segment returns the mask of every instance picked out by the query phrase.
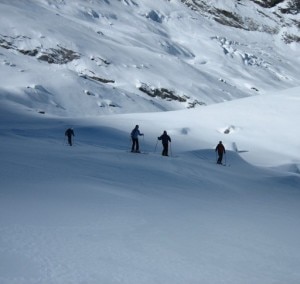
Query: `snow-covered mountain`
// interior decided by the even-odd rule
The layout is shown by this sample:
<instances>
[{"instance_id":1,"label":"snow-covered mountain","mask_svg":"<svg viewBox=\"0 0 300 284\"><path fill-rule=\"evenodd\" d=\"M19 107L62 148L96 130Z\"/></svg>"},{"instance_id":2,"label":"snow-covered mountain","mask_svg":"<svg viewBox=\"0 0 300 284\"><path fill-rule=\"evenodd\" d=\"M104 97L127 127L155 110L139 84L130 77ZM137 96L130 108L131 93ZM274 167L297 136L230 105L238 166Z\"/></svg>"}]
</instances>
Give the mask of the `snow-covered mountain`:
<instances>
[{"instance_id":1,"label":"snow-covered mountain","mask_svg":"<svg viewBox=\"0 0 300 284\"><path fill-rule=\"evenodd\" d=\"M300 156L299 137L300 127L299 28L298 1L262 0L245 1L157 0L0 0L0 218L0 284L197 284L283 284L300 283L300 191ZM141 154L131 153L130 132L137 123L144 135L140 137ZM161 156L162 145L158 138L165 129L170 136L169 157ZM217 165L215 147L221 139L226 149L222 165ZM73 147L67 145L65 129L74 128Z\"/></svg>"},{"instance_id":2,"label":"snow-covered mountain","mask_svg":"<svg viewBox=\"0 0 300 284\"><path fill-rule=\"evenodd\" d=\"M9 100L29 109L33 100L40 106L36 111L64 115L87 115L185 109L255 95L259 95L285 89L299 85L299 14L284 13L283 9L292 1L276 1L281 3L271 8L262 7L251 1L202 1L198 0L172 1L161 0L151 1L135 1L131 0L113 1L94 0L90 1L28 0L30 1L1 1L0 6L1 15L0 24L0 59L2 80L1 89Z\"/></svg>"}]
</instances>

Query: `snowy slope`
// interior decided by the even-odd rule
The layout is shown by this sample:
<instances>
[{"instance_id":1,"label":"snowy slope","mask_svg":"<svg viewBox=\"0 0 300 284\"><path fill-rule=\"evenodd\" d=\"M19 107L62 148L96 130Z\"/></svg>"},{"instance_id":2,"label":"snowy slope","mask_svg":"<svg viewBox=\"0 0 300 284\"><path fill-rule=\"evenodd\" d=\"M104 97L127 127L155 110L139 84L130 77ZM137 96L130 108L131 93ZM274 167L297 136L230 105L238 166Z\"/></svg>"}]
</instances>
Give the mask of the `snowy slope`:
<instances>
[{"instance_id":1,"label":"snowy slope","mask_svg":"<svg viewBox=\"0 0 300 284\"><path fill-rule=\"evenodd\" d=\"M268 25L273 29L280 30L276 34L263 31L250 31L225 26L194 11L179 1L69 1L28 0L30 1L1 1L0 38L0 55L1 77L6 77L1 88L11 101L16 101L15 96L22 96L22 106L30 109L32 98L39 101L38 109L33 110L68 116L71 111L73 116L170 110L175 110L230 100L299 86L299 44L295 43L285 44L281 37L285 30L293 30L293 27L281 27L272 10L261 7L247 0L243 5L229 5L230 1L217 1L214 5L219 9L226 9L252 19L261 27ZM177 100L150 96L138 89L143 86L152 91L165 89L174 94ZM296 14L294 20L299 20Z\"/></svg>"},{"instance_id":2,"label":"snowy slope","mask_svg":"<svg viewBox=\"0 0 300 284\"><path fill-rule=\"evenodd\" d=\"M91 1L4 1L0 2L0 74L2 79L0 96L0 284L61 284L65 283L112 284L187 284L204 283L252 284L299 283L300 194L299 99L299 46L294 43L286 45L278 35L238 30L223 26L176 1L95 0ZM151 87L176 90L175 94L191 96L188 102L152 98L137 89L143 83ZM145 136L140 138L141 150L146 154L131 154L129 134L137 123ZM162 143L156 139L165 129L171 135L170 157L161 157ZM226 147L225 166L216 165L215 146L221 139ZM67 146L64 131L72 126L75 132L74 147ZM186 109L194 99L207 103L192 109ZM229 1L216 1L219 8L230 9ZM68 60L74 57L69 63L48 63L42 60ZM245 1L252 16L256 4ZM108 83L98 82L93 76L116 81Z\"/></svg>"},{"instance_id":3,"label":"snowy slope","mask_svg":"<svg viewBox=\"0 0 300 284\"><path fill-rule=\"evenodd\" d=\"M1 132L0 147L1 151L0 248L0 283L150 283L291 283L299 283L300 276L297 268L300 264L299 237L299 212L300 159L298 138L299 104L299 88L286 92L208 106L204 109L148 114L129 114L80 119L73 118L63 119L20 111L16 114L15 108L1 107ZM130 148L129 133L137 122L146 137L140 139L141 149L150 154L134 154L127 152ZM172 139L170 157L161 157L161 143L156 144L156 137L166 128ZM216 165L214 147L221 138L227 149L226 166ZM66 146L63 134L67 126L73 126L75 131L75 147ZM254 164L267 164L273 168L260 167ZM229 134L224 134L225 129L229 129Z\"/></svg>"}]
</instances>

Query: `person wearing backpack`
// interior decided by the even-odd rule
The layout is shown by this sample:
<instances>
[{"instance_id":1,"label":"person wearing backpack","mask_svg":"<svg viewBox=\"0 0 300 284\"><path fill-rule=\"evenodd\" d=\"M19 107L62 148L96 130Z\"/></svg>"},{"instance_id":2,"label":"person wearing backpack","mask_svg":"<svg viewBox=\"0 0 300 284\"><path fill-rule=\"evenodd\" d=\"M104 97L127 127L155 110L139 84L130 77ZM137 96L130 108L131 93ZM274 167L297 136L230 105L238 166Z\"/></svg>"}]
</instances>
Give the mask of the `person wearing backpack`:
<instances>
[{"instance_id":1,"label":"person wearing backpack","mask_svg":"<svg viewBox=\"0 0 300 284\"><path fill-rule=\"evenodd\" d=\"M217 164L222 164L223 154L226 154L225 148L223 144L222 145L222 141L219 141L219 143L216 147L215 150L218 154Z\"/></svg>"},{"instance_id":2,"label":"person wearing backpack","mask_svg":"<svg viewBox=\"0 0 300 284\"><path fill-rule=\"evenodd\" d=\"M133 152L140 153L139 146L139 141L138 137L140 136L144 136L144 134L140 132L139 127L139 125L136 125L134 129L133 129L131 133L132 145L131 152Z\"/></svg>"}]
</instances>

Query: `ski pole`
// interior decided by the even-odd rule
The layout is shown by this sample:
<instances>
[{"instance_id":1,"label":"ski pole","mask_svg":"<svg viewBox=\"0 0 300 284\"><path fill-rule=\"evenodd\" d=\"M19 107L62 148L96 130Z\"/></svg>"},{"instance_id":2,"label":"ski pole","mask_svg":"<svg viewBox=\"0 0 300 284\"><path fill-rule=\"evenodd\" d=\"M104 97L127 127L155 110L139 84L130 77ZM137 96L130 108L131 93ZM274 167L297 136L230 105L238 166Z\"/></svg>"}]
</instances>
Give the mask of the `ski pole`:
<instances>
[{"instance_id":1,"label":"ski pole","mask_svg":"<svg viewBox=\"0 0 300 284\"><path fill-rule=\"evenodd\" d=\"M226 153L225 151L224 155L225 159L225 166L227 162L226 160L227 160L226 156L227 158Z\"/></svg>"},{"instance_id":2,"label":"ski pole","mask_svg":"<svg viewBox=\"0 0 300 284\"><path fill-rule=\"evenodd\" d=\"M170 150L171 158L173 155L172 154L172 150L171 141L170 144Z\"/></svg>"},{"instance_id":3,"label":"ski pole","mask_svg":"<svg viewBox=\"0 0 300 284\"><path fill-rule=\"evenodd\" d=\"M143 147L145 143L144 142L144 134L141 136L143 137L142 141L141 145L142 144Z\"/></svg>"},{"instance_id":4,"label":"ski pole","mask_svg":"<svg viewBox=\"0 0 300 284\"><path fill-rule=\"evenodd\" d=\"M157 144L158 144L158 140L157 140L154 151L154 154L156 152Z\"/></svg>"}]
</instances>

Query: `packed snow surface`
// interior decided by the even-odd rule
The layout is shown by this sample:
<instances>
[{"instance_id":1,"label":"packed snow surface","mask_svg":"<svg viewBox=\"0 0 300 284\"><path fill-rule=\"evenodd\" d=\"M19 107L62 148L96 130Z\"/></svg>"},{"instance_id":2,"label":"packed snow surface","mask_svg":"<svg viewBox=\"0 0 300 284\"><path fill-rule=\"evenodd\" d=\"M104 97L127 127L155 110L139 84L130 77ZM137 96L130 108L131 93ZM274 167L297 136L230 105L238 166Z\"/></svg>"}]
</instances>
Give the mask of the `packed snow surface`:
<instances>
[{"instance_id":1,"label":"packed snow surface","mask_svg":"<svg viewBox=\"0 0 300 284\"><path fill-rule=\"evenodd\" d=\"M63 119L22 112L15 113L7 107L1 109L1 132L0 147L1 151L0 262L0 283L181 283L297 283L299 279L300 196L299 187L300 183L299 114L299 88L287 92L213 105L200 110L157 113L129 114L83 119ZM141 150L147 154L130 153L129 132L137 123L145 136L140 138ZM161 143L157 139L164 129L172 138L169 158L161 156ZM216 165L215 145L221 139L227 150L224 162L226 166ZM70 126L75 129L74 146L67 146L63 131Z\"/></svg>"}]
</instances>

